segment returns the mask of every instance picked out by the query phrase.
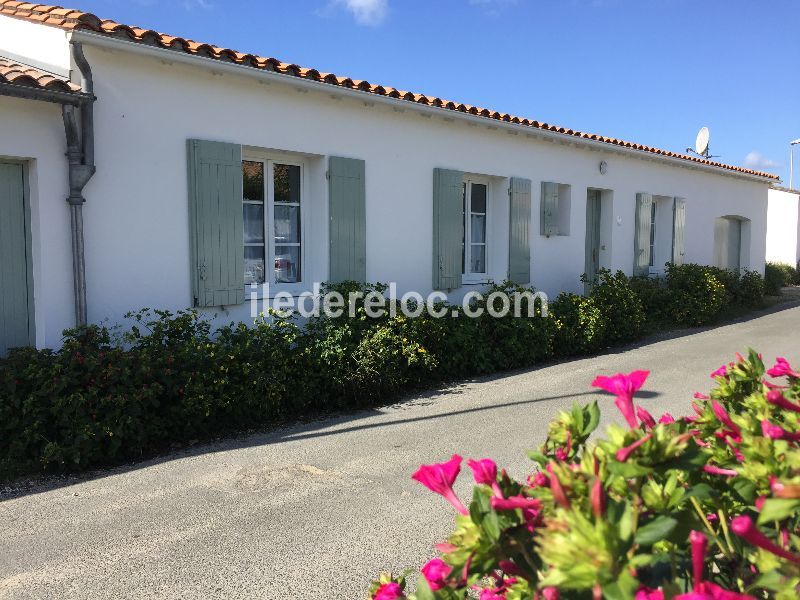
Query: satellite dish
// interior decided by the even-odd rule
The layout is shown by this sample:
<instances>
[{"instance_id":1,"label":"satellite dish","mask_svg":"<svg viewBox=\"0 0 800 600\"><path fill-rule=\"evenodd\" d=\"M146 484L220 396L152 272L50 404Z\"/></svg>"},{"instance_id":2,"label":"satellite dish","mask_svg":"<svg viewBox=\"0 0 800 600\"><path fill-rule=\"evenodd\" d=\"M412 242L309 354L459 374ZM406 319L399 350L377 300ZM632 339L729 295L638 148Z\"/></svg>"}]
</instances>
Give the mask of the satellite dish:
<instances>
[{"instance_id":1,"label":"satellite dish","mask_svg":"<svg viewBox=\"0 0 800 600\"><path fill-rule=\"evenodd\" d=\"M702 127L699 131L696 138L695 152L700 155L708 156L709 135L709 131L707 127Z\"/></svg>"}]
</instances>

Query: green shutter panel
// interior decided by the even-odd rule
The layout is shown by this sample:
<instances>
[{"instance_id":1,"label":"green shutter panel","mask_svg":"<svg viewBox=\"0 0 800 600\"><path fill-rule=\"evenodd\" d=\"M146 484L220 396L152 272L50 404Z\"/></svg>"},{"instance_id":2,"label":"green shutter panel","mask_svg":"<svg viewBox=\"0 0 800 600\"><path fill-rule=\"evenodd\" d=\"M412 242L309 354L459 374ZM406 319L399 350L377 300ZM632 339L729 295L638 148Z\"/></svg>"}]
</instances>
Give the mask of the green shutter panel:
<instances>
[{"instance_id":1,"label":"green shutter panel","mask_svg":"<svg viewBox=\"0 0 800 600\"><path fill-rule=\"evenodd\" d=\"M199 140L188 140L189 198L191 229L192 275L194 306L205 307L242 304L244 300L244 273L242 183L242 162L240 145Z\"/></svg>"},{"instance_id":2,"label":"green shutter panel","mask_svg":"<svg viewBox=\"0 0 800 600\"><path fill-rule=\"evenodd\" d=\"M540 209L541 209L540 226L541 235L550 236L558 234L558 184L550 182L542 182Z\"/></svg>"},{"instance_id":3,"label":"green shutter panel","mask_svg":"<svg viewBox=\"0 0 800 600\"><path fill-rule=\"evenodd\" d=\"M35 344L30 236L30 216L26 205L24 172L22 164L10 164L0 163L0 358L11 348Z\"/></svg>"},{"instance_id":4,"label":"green shutter panel","mask_svg":"<svg viewBox=\"0 0 800 600\"><path fill-rule=\"evenodd\" d=\"M673 235L672 262L676 265L682 265L684 261L685 247L684 239L685 223L685 207L686 201L682 198L674 198L673 221Z\"/></svg>"},{"instance_id":5,"label":"green shutter panel","mask_svg":"<svg viewBox=\"0 0 800 600\"><path fill-rule=\"evenodd\" d=\"M433 175L433 288L439 290L455 289L462 285L464 229L464 191L463 172L436 168Z\"/></svg>"},{"instance_id":6,"label":"green shutter panel","mask_svg":"<svg viewBox=\"0 0 800 600\"><path fill-rule=\"evenodd\" d=\"M521 284L530 283L530 231L531 209L531 181L523 178L511 178L510 187L510 215L509 280Z\"/></svg>"},{"instance_id":7,"label":"green shutter panel","mask_svg":"<svg viewBox=\"0 0 800 600\"><path fill-rule=\"evenodd\" d=\"M336 157L330 157L328 174L329 182L329 209L330 227L329 256L329 281L336 282L351 280L361 282L366 282L366 222L365 199L365 164L364 160Z\"/></svg>"},{"instance_id":8,"label":"green shutter panel","mask_svg":"<svg viewBox=\"0 0 800 600\"><path fill-rule=\"evenodd\" d=\"M637 276L647 276L649 273L650 251L650 229L651 225L652 195L647 193L639 193L636 197L635 232L634 261L633 275Z\"/></svg>"}]
</instances>

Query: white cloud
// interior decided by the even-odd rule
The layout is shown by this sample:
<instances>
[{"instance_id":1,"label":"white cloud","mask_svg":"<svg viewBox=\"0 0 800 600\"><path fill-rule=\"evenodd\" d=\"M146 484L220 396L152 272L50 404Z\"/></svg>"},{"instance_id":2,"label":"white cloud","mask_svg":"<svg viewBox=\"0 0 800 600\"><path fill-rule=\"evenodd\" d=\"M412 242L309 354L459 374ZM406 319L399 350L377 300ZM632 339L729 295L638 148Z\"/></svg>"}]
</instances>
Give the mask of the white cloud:
<instances>
[{"instance_id":1,"label":"white cloud","mask_svg":"<svg viewBox=\"0 0 800 600\"><path fill-rule=\"evenodd\" d=\"M773 169L782 167L782 164L774 161L764 156L760 153L756 151L749 152L744 160L745 166L752 169Z\"/></svg>"},{"instance_id":2,"label":"white cloud","mask_svg":"<svg viewBox=\"0 0 800 600\"><path fill-rule=\"evenodd\" d=\"M342 6L351 13L358 24L368 26L377 26L383 23L388 15L388 0L333 0L329 6L329 8L336 6Z\"/></svg>"}]
</instances>

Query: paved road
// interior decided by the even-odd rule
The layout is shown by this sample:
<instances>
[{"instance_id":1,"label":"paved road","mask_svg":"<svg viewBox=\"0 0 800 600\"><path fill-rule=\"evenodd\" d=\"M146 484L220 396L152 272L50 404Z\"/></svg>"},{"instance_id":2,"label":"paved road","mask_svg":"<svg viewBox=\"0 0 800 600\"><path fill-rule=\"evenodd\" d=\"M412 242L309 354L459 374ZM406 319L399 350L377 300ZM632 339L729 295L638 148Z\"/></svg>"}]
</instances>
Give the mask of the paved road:
<instances>
[{"instance_id":1,"label":"paved road","mask_svg":"<svg viewBox=\"0 0 800 600\"><path fill-rule=\"evenodd\" d=\"M171 598L360 599L371 577L383 569L417 567L430 557L432 544L449 533L453 512L447 504L408 478L418 464L447 458L455 451L471 457L492 456L518 476L530 468L524 451L542 442L550 417L576 400L592 399L589 383L595 375L640 368L653 370L644 403L656 413L667 410L685 414L692 392L710 387L709 373L738 350L754 345L770 361L778 354L800 361L800 307L737 324L596 357L456 386L391 407L279 430L101 474L96 479L36 490L0 503L0 598ZM618 418L609 399L602 396L605 420ZM469 477L464 477L458 490L466 495Z\"/></svg>"}]
</instances>

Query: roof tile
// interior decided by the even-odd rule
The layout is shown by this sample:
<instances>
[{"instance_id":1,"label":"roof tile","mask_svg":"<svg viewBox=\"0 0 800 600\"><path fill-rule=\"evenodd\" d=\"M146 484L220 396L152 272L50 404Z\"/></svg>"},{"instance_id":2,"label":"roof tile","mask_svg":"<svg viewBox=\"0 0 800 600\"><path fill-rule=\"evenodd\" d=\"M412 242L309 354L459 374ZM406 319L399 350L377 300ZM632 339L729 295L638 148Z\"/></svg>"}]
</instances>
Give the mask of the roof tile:
<instances>
[{"instance_id":1,"label":"roof tile","mask_svg":"<svg viewBox=\"0 0 800 600\"><path fill-rule=\"evenodd\" d=\"M134 42L159 46L173 50L253 67L338 86L440 108L477 115L490 119L517 124L523 127L552 131L567 136L571 136L634 149L644 152L716 167L727 170L778 180L776 175L752 170L652 147L548 124L508 114L396 89L329 73L321 73L315 69L282 62L274 58L260 57L179 37L156 32L152 30L120 24L112 20L102 20L93 14L56 6L21 2L14 0L0 0L0 14L38 22L68 30L82 29L109 36L126 38ZM52 77L44 86L72 85ZM31 77L41 86L42 77ZM0 70L0 80L4 77Z\"/></svg>"},{"instance_id":2,"label":"roof tile","mask_svg":"<svg viewBox=\"0 0 800 600\"><path fill-rule=\"evenodd\" d=\"M46 90L64 92L71 92L75 93L80 92L80 86L67 81L54 75L29 66L20 64L10 59L0 56L0 83L7 83L17 85L27 86Z\"/></svg>"}]
</instances>

